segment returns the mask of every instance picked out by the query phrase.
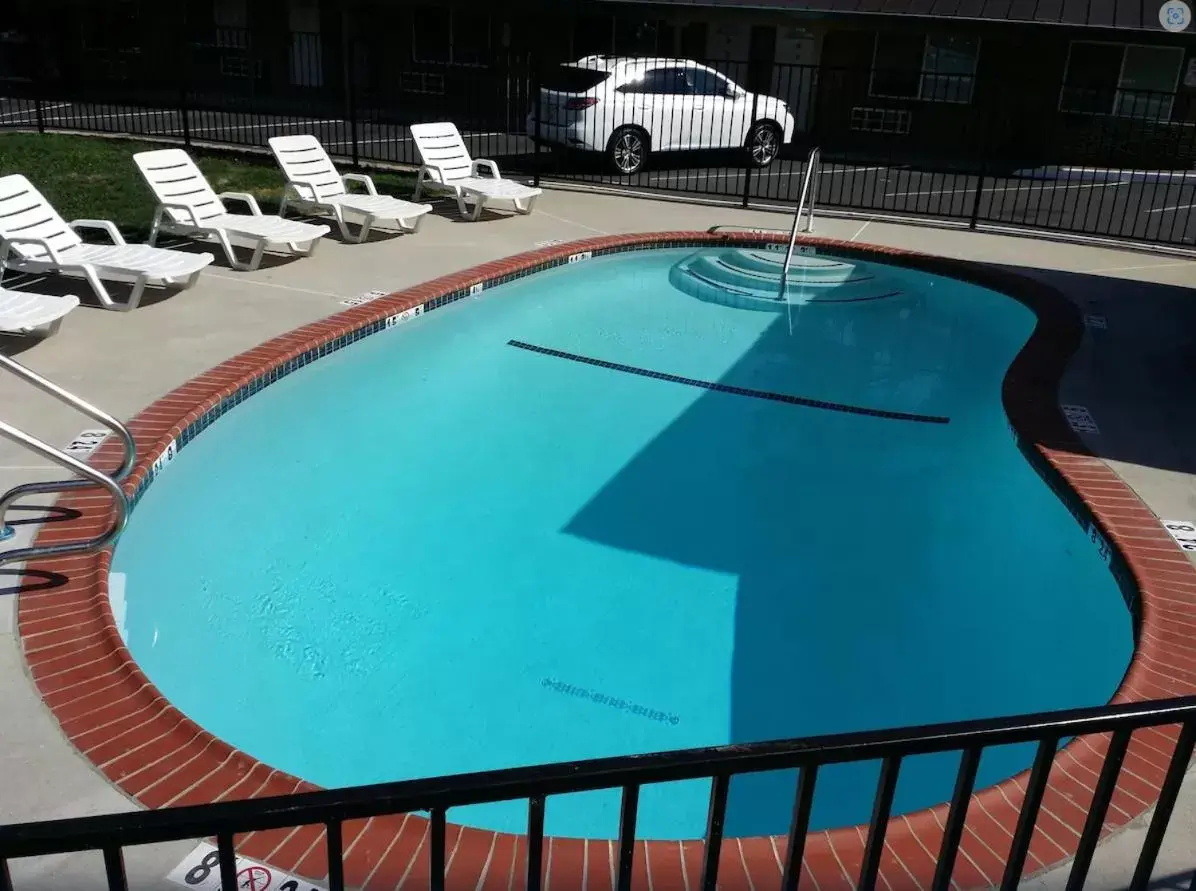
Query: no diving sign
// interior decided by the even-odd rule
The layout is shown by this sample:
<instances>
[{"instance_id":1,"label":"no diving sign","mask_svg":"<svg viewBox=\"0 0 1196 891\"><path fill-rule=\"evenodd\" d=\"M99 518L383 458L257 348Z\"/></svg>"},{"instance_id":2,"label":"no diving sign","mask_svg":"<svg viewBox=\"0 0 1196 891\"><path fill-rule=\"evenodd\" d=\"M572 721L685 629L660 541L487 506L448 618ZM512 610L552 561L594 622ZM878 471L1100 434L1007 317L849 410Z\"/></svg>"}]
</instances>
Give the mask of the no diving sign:
<instances>
[{"instance_id":1,"label":"no diving sign","mask_svg":"<svg viewBox=\"0 0 1196 891\"><path fill-rule=\"evenodd\" d=\"M167 876L168 880L184 887L198 891L224 891L221 887L218 848L208 843L201 843ZM249 859L236 857L237 891L326 891L323 888Z\"/></svg>"}]
</instances>

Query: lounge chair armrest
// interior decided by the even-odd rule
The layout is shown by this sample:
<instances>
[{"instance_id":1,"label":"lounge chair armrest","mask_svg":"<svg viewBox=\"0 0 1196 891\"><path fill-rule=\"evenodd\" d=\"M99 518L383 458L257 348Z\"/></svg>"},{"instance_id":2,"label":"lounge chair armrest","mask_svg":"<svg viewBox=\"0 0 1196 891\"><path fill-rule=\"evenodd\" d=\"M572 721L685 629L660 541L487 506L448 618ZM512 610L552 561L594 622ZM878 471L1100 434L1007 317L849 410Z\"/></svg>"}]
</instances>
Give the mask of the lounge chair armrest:
<instances>
[{"instance_id":1,"label":"lounge chair armrest","mask_svg":"<svg viewBox=\"0 0 1196 891\"><path fill-rule=\"evenodd\" d=\"M45 250L54 264L61 266L62 260L55 248L46 240L41 238L16 236L0 238L0 269L6 263L12 248L22 244L37 246Z\"/></svg>"},{"instance_id":2,"label":"lounge chair armrest","mask_svg":"<svg viewBox=\"0 0 1196 891\"><path fill-rule=\"evenodd\" d=\"M290 190L300 202L319 202L321 199L320 189L314 180L302 178L292 178L288 180L285 188ZM307 189L309 194L304 194L300 189Z\"/></svg>"},{"instance_id":3,"label":"lounge chair armrest","mask_svg":"<svg viewBox=\"0 0 1196 891\"><path fill-rule=\"evenodd\" d=\"M156 225L159 219L164 216L166 211L175 211L184 215L187 219L188 224L198 228L202 227L198 219L192 206L186 204L169 202L161 202L156 208L154 225Z\"/></svg>"},{"instance_id":4,"label":"lounge chair armrest","mask_svg":"<svg viewBox=\"0 0 1196 891\"><path fill-rule=\"evenodd\" d=\"M218 197L223 200L237 200L247 204L253 216L261 216L262 214L255 197L249 193L239 192L222 192Z\"/></svg>"},{"instance_id":5,"label":"lounge chair armrest","mask_svg":"<svg viewBox=\"0 0 1196 891\"><path fill-rule=\"evenodd\" d=\"M361 173L345 173L341 178L347 192L349 182L356 182L362 184L369 195L378 195L377 189L370 175Z\"/></svg>"},{"instance_id":6,"label":"lounge chair armrest","mask_svg":"<svg viewBox=\"0 0 1196 891\"><path fill-rule=\"evenodd\" d=\"M425 163L419 170L418 176L421 182L427 180L437 184L446 185L448 181L443 167L435 164Z\"/></svg>"},{"instance_id":7,"label":"lounge chair armrest","mask_svg":"<svg viewBox=\"0 0 1196 891\"><path fill-rule=\"evenodd\" d=\"M113 222L107 220L89 219L79 219L68 223L72 229L77 231L81 229L96 229L104 231L111 239L114 245L125 245L126 241L115 226Z\"/></svg>"},{"instance_id":8,"label":"lounge chair armrest","mask_svg":"<svg viewBox=\"0 0 1196 891\"><path fill-rule=\"evenodd\" d=\"M498 166L495 161L488 159L477 159L472 162L471 171L476 176L481 170L488 170L491 176L496 179L500 179L501 177Z\"/></svg>"}]
</instances>

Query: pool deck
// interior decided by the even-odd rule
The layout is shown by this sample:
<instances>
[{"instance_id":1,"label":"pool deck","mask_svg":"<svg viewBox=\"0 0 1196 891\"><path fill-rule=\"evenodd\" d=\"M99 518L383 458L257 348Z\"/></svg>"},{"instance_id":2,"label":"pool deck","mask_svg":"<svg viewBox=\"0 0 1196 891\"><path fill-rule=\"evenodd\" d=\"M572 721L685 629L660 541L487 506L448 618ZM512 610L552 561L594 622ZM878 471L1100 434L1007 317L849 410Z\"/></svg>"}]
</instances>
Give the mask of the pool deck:
<instances>
[{"instance_id":1,"label":"pool deck","mask_svg":"<svg viewBox=\"0 0 1196 891\"><path fill-rule=\"evenodd\" d=\"M203 371L274 336L346 309L339 301L372 290L392 292L451 272L533 249L551 240L566 241L625 232L704 229L713 224L786 228L786 215L566 192L546 192L532 215L465 223L441 208L417 235L347 246L329 238L312 257L240 274L218 264L206 271L195 288L125 314L82 308L68 317L60 334L45 342L0 341L19 360L124 419ZM1196 422L1189 409L1196 322L1196 261L1048 241L844 219L819 218L815 234L1003 265L1060 289L1095 319L1062 385L1061 402L1086 406L1101 431L1084 439L1159 517L1170 520L1196 520ZM68 743L30 682L14 628L15 600L11 573L0 589L0 823L111 812L135 807ZM56 444L66 444L81 430L95 425L7 375L0 380L3 419ZM1178 881L1196 868L1196 772L1190 771L1156 869L1157 888L1179 889ZM18 889L105 887L98 853L13 862L13 879ZM1100 846L1087 887L1113 890L1127 885L1146 825L1141 819ZM186 842L127 851L130 885L135 888L172 888L164 877L194 845ZM6 441L0 441L0 487L59 474ZM1063 889L1067 869L1057 868L1025 881L1026 888Z\"/></svg>"}]
</instances>

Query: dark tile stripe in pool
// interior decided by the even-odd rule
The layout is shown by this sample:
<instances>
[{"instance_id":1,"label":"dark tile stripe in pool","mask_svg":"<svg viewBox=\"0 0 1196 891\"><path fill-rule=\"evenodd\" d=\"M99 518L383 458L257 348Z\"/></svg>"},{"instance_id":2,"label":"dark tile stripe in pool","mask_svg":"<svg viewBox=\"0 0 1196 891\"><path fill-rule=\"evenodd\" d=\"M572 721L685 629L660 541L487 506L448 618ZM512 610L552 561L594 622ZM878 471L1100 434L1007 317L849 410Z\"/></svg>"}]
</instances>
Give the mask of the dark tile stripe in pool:
<instances>
[{"instance_id":1,"label":"dark tile stripe in pool","mask_svg":"<svg viewBox=\"0 0 1196 891\"><path fill-rule=\"evenodd\" d=\"M733 395L762 399L805 407L887 419L922 423L949 424L949 417L891 411L811 399L792 395L740 387L685 377L580 355L510 339L508 345L524 350L606 369Z\"/></svg>"}]
</instances>

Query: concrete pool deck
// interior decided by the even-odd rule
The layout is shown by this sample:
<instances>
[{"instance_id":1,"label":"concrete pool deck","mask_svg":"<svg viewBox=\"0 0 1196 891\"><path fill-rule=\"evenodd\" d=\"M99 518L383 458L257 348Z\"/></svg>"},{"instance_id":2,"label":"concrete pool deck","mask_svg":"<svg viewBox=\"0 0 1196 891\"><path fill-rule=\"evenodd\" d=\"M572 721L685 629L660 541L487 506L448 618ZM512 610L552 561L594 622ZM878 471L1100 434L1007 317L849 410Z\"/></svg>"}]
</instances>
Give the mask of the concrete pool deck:
<instances>
[{"instance_id":1,"label":"concrete pool deck","mask_svg":"<svg viewBox=\"0 0 1196 891\"><path fill-rule=\"evenodd\" d=\"M393 291L446 273L528 250L543 242L630 231L700 229L716 223L783 229L786 216L550 191L532 216L465 224L450 217L431 218L418 236L357 246L328 242L313 258L245 274L212 267L196 288L126 315L82 309L71 316L58 336L22 352L20 360L121 417L128 417L173 388L222 361L269 338L344 309L338 301L369 290ZM1063 402L1086 405L1102 431L1087 441L1164 519L1196 518L1190 423L1183 417L1186 331L1196 307L1181 288L1196 283L1196 263L1141 254L874 222L819 219L816 234L1014 266L1071 294L1089 315L1104 317L1105 327L1093 327L1064 384ZM0 593L0 631L7 635L0 649L0 776L5 777L0 823L128 809L133 805L94 771L63 738L29 683L17 644L9 629L12 597ZM14 380L0 380L6 420L62 445L90 424ZM12 864L16 886L102 887L103 873L98 854ZM1155 873L1161 880L1196 865L1187 840L1196 837L1193 779L1191 775ZM1088 887L1124 887L1143 830L1130 828L1101 847ZM193 845L188 843L128 852L130 880L137 887L171 887L162 878ZM0 485L54 476L9 444L0 442ZM1063 885L1058 869L1030 882L1045 888Z\"/></svg>"}]
</instances>

